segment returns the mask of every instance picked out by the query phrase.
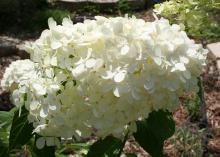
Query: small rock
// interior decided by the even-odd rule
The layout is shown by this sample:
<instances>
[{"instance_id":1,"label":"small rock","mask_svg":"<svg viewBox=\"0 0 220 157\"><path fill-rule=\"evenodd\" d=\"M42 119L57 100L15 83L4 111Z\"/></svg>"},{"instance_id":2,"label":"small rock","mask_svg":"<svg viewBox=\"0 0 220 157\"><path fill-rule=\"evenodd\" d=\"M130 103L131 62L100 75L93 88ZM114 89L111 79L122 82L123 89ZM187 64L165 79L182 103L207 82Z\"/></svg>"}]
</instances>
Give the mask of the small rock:
<instances>
[{"instance_id":1,"label":"small rock","mask_svg":"<svg viewBox=\"0 0 220 157\"><path fill-rule=\"evenodd\" d=\"M207 47L210 51L211 54L210 54L213 59L220 59L220 42L216 43L212 43L207 45Z\"/></svg>"},{"instance_id":2,"label":"small rock","mask_svg":"<svg viewBox=\"0 0 220 157\"><path fill-rule=\"evenodd\" d=\"M29 55L22 49L23 41L16 38L14 38L6 36L0 36L0 57L8 56L13 55L17 55L21 57L22 59L29 58Z\"/></svg>"},{"instance_id":3,"label":"small rock","mask_svg":"<svg viewBox=\"0 0 220 157\"><path fill-rule=\"evenodd\" d=\"M6 36L0 36L0 57L7 56L11 55L16 53L17 49L16 45L20 42L18 39L11 38Z\"/></svg>"},{"instance_id":4,"label":"small rock","mask_svg":"<svg viewBox=\"0 0 220 157\"><path fill-rule=\"evenodd\" d=\"M220 70L220 60L219 58L216 62L217 69Z\"/></svg>"},{"instance_id":5,"label":"small rock","mask_svg":"<svg viewBox=\"0 0 220 157\"><path fill-rule=\"evenodd\" d=\"M209 55L211 59L215 60L216 62L217 69L220 70L220 42L216 43L212 43L207 45L207 47L210 51Z\"/></svg>"},{"instance_id":6,"label":"small rock","mask_svg":"<svg viewBox=\"0 0 220 157\"><path fill-rule=\"evenodd\" d=\"M92 20L96 19L92 16L78 16L74 17L74 19L72 19L74 23L82 23L86 20Z\"/></svg>"}]
</instances>

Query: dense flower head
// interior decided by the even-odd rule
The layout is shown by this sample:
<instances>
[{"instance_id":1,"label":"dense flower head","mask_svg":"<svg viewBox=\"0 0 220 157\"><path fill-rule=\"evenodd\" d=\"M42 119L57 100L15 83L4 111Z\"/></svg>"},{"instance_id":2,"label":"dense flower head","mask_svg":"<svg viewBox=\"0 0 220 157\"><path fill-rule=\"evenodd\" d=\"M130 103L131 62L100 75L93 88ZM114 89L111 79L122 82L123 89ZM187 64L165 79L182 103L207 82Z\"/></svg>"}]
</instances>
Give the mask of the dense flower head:
<instances>
[{"instance_id":1,"label":"dense flower head","mask_svg":"<svg viewBox=\"0 0 220 157\"><path fill-rule=\"evenodd\" d=\"M153 22L146 22L140 19L124 17L108 18L99 16L94 20L87 20L83 23L73 24L71 20L67 18L63 19L62 25L57 25L53 19L49 19L49 29L43 31L41 37L33 43L26 44L26 49L30 54L32 60L17 61L11 64L5 74L1 85L6 89L12 89L13 82L17 84L13 89L13 98L18 106L24 103L29 112L29 121L33 123L36 132L41 135L47 137L60 137L65 138L76 137L85 137L94 134L100 137L104 137L110 134L119 137L129 130L131 132L135 131L135 121L148 117L149 113L154 110L167 109L171 111L177 106L179 98L185 91L198 91L197 82L197 78L200 74L205 62L207 51L187 37L186 33L177 25L170 25L168 20L164 19L157 20ZM20 98L26 93L26 100Z\"/></svg>"}]
</instances>

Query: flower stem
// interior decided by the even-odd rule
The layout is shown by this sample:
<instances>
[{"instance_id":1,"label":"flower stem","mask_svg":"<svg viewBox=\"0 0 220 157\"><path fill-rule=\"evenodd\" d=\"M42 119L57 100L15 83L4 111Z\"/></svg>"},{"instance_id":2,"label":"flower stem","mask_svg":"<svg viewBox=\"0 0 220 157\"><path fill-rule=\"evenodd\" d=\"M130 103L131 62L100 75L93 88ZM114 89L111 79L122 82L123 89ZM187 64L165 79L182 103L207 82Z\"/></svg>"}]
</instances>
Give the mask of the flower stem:
<instances>
[{"instance_id":1,"label":"flower stem","mask_svg":"<svg viewBox=\"0 0 220 157\"><path fill-rule=\"evenodd\" d=\"M123 151L123 149L128 138L128 133L127 133L124 138L122 147L121 148L119 152L118 157L120 157Z\"/></svg>"}]
</instances>

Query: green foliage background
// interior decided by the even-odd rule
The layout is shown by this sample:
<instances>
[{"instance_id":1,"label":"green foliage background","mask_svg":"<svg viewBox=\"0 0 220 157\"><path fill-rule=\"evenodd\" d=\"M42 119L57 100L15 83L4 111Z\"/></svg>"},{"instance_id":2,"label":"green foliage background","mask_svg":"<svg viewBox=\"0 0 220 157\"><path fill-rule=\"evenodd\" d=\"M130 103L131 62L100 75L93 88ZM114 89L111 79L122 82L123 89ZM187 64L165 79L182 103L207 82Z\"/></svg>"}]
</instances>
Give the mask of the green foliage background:
<instances>
[{"instance_id":1,"label":"green foliage background","mask_svg":"<svg viewBox=\"0 0 220 157\"><path fill-rule=\"evenodd\" d=\"M169 0L171 1L164 2L162 5L164 8L161 13L161 15L167 18L173 23L184 24L186 30L190 36L196 39L204 40L208 40L208 42L216 41L220 40L220 1L218 0ZM161 6L161 4L156 4L155 6L155 10L159 10Z\"/></svg>"}]
</instances>

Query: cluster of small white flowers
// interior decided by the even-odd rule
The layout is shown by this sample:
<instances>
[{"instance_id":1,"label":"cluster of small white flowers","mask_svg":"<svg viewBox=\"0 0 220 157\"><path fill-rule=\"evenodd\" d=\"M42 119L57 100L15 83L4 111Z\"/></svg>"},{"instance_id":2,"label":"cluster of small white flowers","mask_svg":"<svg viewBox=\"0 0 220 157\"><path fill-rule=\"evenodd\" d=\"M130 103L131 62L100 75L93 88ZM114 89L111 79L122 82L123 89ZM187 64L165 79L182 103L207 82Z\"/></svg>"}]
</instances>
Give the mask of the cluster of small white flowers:
<instances>
[{"instance_id":1,"label":"cluster of small white flowers","mask_svg":"<svg viewBox=\"0 0 220 157\"><path fill-rule=\"evenodd\" d=\"M155 7L154 12L158 14L160 14L164 12L167 12L164 14L178 14L178 10L180 9L181 5L183 2L179 2L175 0L170 0L172 1L166 1L162 3L156 4ZM188 11L187 9L186 12Z\"/></svg>"},{"instance_id":2,"label":"cluster of small white flowers","mask_svg":"<svg viewBox=\"0 0 220 157\"><path fill-rule=\"evenodd\" d=\"M146 118L152 110L165 109L172 110L177 106L179 98L185 91L198 91L197 78L200 74L206 58L207 51L203 49L201 45L196 44L188 38L185 32L181 30L178 25L170 25L167 19L162 19L152 22L146 22L140 19L124 17L108 18L98 16L95 20L87 20L83 23L73 25L71 20L67 18L64 19L62 25L57 25L53 19L49 19L49 29L44 31L39 39L33 43L25 45L27 50L31 56L31 60L19 61L12 63L6 71L2 84L5 89L11 89L12 85L17 98L26 93L25 105L29 112L29 121L33 123L35 129L34 131L43 136L68 138L75 137L86 137L92 134L102 137L112 134L116 136L122 136L125 131L135 132L135 121L139 119ZM45 139L41 138L41 143L45 143ZM20 106L21 101L14 101ZM50 146L53 139L50 139ZM16 87L12 84L16 82ZM23 88L24 86L25 90L19 90Z\"/></svg>"}]
</instances>

